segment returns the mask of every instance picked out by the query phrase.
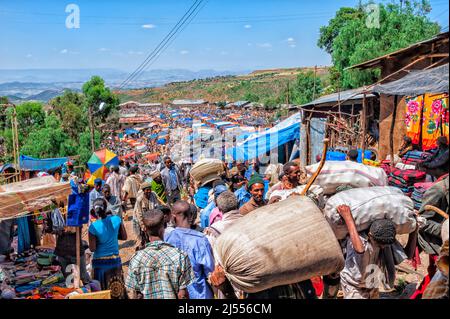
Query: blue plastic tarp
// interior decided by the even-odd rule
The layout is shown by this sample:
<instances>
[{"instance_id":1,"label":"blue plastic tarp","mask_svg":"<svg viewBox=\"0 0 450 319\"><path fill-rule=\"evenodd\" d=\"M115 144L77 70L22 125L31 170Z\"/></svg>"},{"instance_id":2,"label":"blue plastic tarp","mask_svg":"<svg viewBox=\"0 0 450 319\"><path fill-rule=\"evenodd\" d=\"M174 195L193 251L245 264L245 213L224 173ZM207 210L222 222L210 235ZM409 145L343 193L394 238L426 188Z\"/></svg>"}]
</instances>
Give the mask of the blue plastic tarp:
<instances>
[{"instance_id":1,"label":"blue plastic tarp","mask_svg":"<svg viewBox=\"0 0 450 319\"><path fill-rule=\"evenodd\" d=\"M46 171L58 168L68 161L68 157L60 158L54 158L40 159L31 157L24 155L20 155L19 161L21 170L30 171Z\"/></svg>"},{"instance_id":2,"label":"blue plastic tarp","mask_svg":"<svg viewBox=\"0 0 450 319\"><path fill-rule=\"evenodd\" d=\"M129 135L134 134L138 134L139 132L138 130L130 128L126 128L128 129L125 129L125 134Z\"/></svg>"},{"instance_id":3,"label":"blue plastic tarp","mask_svg":"<svg viewBox=\"0 0 450 319\"><path fill-rule=\"evenodd\" d=\"M272 150L300 137L300 126L301 116L299 112L286 119L275 126L263 132L252 135L246 140L235 148L228 149L227 154L237 160L250 160L260 156L271 150Z\"/></svg>"}]
</instances>

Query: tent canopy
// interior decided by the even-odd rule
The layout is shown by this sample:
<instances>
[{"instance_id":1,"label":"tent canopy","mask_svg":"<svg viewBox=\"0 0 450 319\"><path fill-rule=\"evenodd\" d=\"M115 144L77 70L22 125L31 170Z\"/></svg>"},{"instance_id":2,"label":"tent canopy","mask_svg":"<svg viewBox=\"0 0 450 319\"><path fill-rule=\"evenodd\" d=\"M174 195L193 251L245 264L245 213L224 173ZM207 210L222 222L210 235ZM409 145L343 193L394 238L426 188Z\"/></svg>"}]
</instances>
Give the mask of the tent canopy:
<instances>
[{"instance_id":1,"label":"tent canopy","mask_svg":"<svg viewBox=\"0 0 450 319\"><path fill-rule=\"evenodd\" d=\"M53 158L39 159L24 155L20 155L19 162L21 170L28 171L46 171L54 169L59 167L69 160L68 157L58 158Z\"/></svg>"},{"instance_id":2,"label":"tent canopy","mask_svg":"<svg viewBox=\"0 0 450 319\"><path fill-rule=\"evenodd\" d=\"M241 143L238 144L236 148L231 148L227 150L227 155L232 156L234 160L250 160L262 155L269 151L300 137L300 126L301 116L299 112L290 117L271 128L263 132L253 134Z\"/></svg>"},{"instance_id":3,"label":"tent canopy","mask_svg":"<svg viewBox=\"0 0 450 319\"><path fill-rule=\"evenodd\" d=\"M408 96L415 96L429 93L431 94L449 92L449 64L447 64L427 70L413 71L401 79L384 84L375 86L372 91L380 94Z\"/></svg>"}]
</instances>

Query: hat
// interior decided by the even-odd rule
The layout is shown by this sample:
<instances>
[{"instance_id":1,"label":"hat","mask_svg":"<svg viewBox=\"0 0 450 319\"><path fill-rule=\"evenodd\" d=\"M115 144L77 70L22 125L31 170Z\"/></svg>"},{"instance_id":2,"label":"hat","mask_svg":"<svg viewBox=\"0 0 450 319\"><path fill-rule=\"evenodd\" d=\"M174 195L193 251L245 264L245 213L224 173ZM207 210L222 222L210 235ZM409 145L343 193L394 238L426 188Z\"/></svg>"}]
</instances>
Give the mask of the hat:
<instances>
[{"instance_id":1,"label":"hat","mask_svg":"<svg viewBox=\"0 0 450 319\"><path fill-rule=\"evenodd\" d=\"M220 179L220 176L217 175L217 173L211 173L202 178L200 182L200 186L204 186L204 185L214 181Z\"/></svg>"},{"instance_id":2,"label":"hat","mask_svg":"<svg viewBox=\"0 0 450 319\"><path fill-rule=\"evenodd\" d=\"M140 189L143 190L149 188L151 188L151 184L147 182L145 182L141 184Z\"/></svg>"},{"instance_id":3,"label":"hat","mask_svg":"<svg viewBox=\"0 0 450 319\"><path fill-rule=\"evenodd\" d=\"M247 189L250 189L252 185L257 184L255 183L263 184L264 186L264 181L260 175L256 173L252 175L247 185Z\"/></svg>"},{"instance_id":4,"label":"hat","mask_svg":"<svg viewBox=\"0 0 450 319\"><path fill-rule=\"evenodd\" d=\"M224 185L217 185L214 189L214 197L216 198L222 193L228 190L228 188Z\"/></svg>"}]
</instances>

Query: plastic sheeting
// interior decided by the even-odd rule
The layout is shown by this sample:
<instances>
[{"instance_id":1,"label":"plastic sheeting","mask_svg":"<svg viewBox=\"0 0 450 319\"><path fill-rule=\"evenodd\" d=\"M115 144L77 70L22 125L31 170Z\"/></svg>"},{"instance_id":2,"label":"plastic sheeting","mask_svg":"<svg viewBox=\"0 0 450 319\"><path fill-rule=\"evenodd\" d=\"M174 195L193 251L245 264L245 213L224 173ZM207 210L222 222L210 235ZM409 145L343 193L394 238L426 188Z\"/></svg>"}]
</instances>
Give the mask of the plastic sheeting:
<instances>
[{"instance_id":1,"label":"plastic sheeting","mask_svg":"<svg viewBox=\"0 0 450 319\"><path fill-rule=\"evenodd\" d=\"M301 114L297 113L276 125L270 129L263 132L253 134L235 148L227 149L227 155L231 156L236 160L250 160L260 156L271 150L294 140L300 136L300 128Z\"/></svg>"},{"instance_id":2,"label":"plastic sheeting","mask_svg":"<svg viewBox=\"0 0 450 319\"><path fill-rule=\"evenodd\" d=\"M449 91L449 63L441 66L427 70L413 71L401 79L384 84L375 86L372 91L380 94L408 96L415 96L427 93L443 93Z\"/></svg>"},{"instance_id":3,"label":"plastic sheeting","mask_svg":"<svg viewBox=\"0 0 450 319\"><path fill-rule=\"evenodd\" d=\"M20 166L21 170L28 171L46 171L54 169L59 167L69 160L68 157L60 158L53 158L39 159L24 155L20 155L20 160L19 158Z\"/></svg>"}]
</instances>

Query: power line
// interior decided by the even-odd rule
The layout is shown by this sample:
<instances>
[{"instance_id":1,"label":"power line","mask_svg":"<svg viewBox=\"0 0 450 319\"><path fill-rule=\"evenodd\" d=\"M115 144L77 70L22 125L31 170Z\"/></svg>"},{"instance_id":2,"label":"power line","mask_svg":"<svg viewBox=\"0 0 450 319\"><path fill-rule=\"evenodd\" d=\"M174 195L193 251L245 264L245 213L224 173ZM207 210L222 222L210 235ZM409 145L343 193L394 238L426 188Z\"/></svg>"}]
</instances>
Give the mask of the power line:
<instances>
[{"instance_id":1,"label":"power line","mask_svg":"<svg viewBox=\"0 0 450 319\"><path fill-rule=\"evenodd\" d=\"M155 55L153 59L149 61L145 67L130 81L127 83L129 84L134 80L136 79L151 66L164 51L168 47L175 41L179 34L183 33L182 32L198 14L205 5L208 0L206 0L206 1L199 10L192 15L190 19L186 24L182 26L180 31L175 34L174 34L173 38L169 39L170 42L166 42L163 47L161 47Z\"/></svg>"},{"instance_id":2,"label":"power line","mask_svg":"<svg viewBox=\"0 0 450 319\"><path fill-rule=\"evenodd\" d=\"M135 71L127 77L127 79L121 84L119 88L121 88L141 74L144 69L152 59L154 59L157 55L164 47L170 40L183 26L198 8L204 0L196 0L194 3L169 33L158 45L147 57Z\"/></svg>"}]
</instances>

